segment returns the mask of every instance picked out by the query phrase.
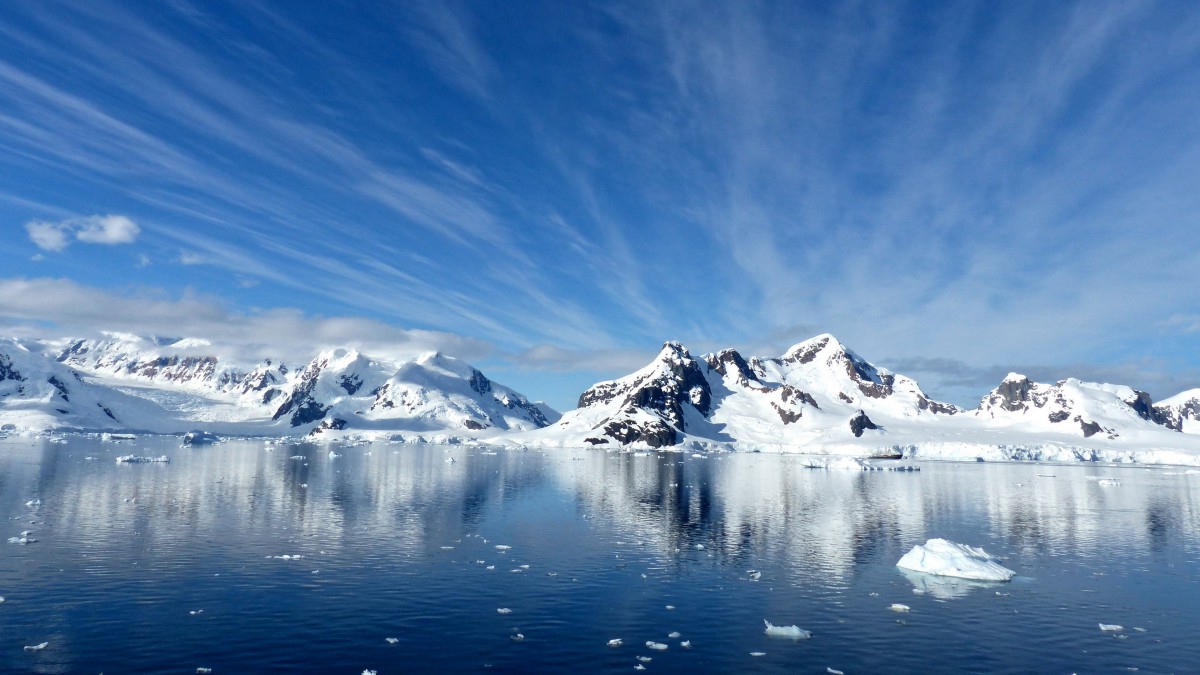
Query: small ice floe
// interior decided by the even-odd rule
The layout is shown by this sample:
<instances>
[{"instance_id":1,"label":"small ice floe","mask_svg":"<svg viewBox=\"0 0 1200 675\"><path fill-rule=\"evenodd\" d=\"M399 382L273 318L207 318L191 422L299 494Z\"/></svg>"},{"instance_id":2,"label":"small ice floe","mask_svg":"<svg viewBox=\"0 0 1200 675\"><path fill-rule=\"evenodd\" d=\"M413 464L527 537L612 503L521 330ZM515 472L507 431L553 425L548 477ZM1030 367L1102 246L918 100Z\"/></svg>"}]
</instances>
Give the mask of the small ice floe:
<instances>
[{"instance_id":1,"label":"small ice floe","mask_svg":"<svg viewBox=\"0 0 1200 675\"><path fill-rule=\"evenodd\" d=\"M212 668L208 667L197 667L195 672L199 675L202 675L212 673Z\"/></svg>"},{"instance_id":2,"label":"small ice floe","mask_svg":"<svg viewBox=\"0 0 1200 675\"><path fill-rule=\"evenodd\" d=\"M666 604L665 609L669 611L671 610L675 610L677 608L673 605L667 605Z\"/></svg>"},{"instance_id":3,"label":"small ice floe","mask_svg":"<svg viewBox=\"0 0 1200 675\"><path fill-rule=\"evenodd\" d=\"M514 641L521 641L525 639L525 636L521 633L517 632L509 637Z\"/></svg>"},{"instance_id":4,"label":"small ice floe","mask_svg":"<svg viewBox=\"0 0 1200 675\"><path fill-rule=\"evenodd\" d=\"M642 662L650 662L654 659L652 657L642 656L640 655L636 657L636 659Z\"/></svg>"},{"instance_id":5,"label":"small ice floe","mask_svg":"<svg viewBox=\"0 0 1200 675\"><path fill-rule=\"evenodd\" d=\"M695 547L696 550L704 550L705 548L706 547L702 544L696 544Z\"/></svg>"},{"instance_id":6,"label":"small ice floe","mask_svg":"<svg viewBox=\"0 0 1200 675\"><path fill-rule=\"evenodd\" d=\"M1118 479L1106 478L1102 478L1097 481L1098 486L1113 487L1120 486L1120 482Z\"/></svg>"},{"instance_id":7,"label":"small ice floe","mask_svg":"<svg viewBox=\"0 0 1200 675\"><path fill-rule=\"evenodd\" d=\"M5 601L5 600L4 596L0 596L0 604L4 603Z\"/></svg>"},{"instance_id":8,"label":"small ice floe","mask_svg":"<svg viewBox=\"0 0 1200 675\"><path fill-rule=\"evenodd\" d=\"M8 543L25 545L26 544L36 543L38 540L34 538L26 536L17 536L11 537L7 540Z\"/></svg>"},{"instance_id":9,"label":"small ice floe","mask_svg":"<svg viewBox=\"0 0 1200 675\"><path fill-rule=\"evenodd\" d=\"M191 610L190 609L189 614L193 616L198 615L203 613L204 612L203 608L198 610Z\"/></svg>"},{"instance_id":10,"label":"small ice floe","mask_svg":"<svg viewBox=\"0 0 1200 675\"><path fill-rule=\"evenodd\" d=\"M676 631L668 634L668 638L675 639L681 637L681 633L680 633Z\"/></svg>"},{"instance_id":11,"label":"small ice floe","mask_svg":"<svg viewBox=\"0 0 1200 675\"><path fill-rule=\"evenodd\" d=\"M455 548L452 546L441 546L440 549L443 550L452 550Z\"/></svg>"},{"instance_id":12,"label":"small ice floe","mask_svg":"<svg viewBox=\"0 0 1200 675\"><path fill-rule=\"evenodd\" d=\"M826 672L829 675L844 675L844 671L837 670L831 667L827 667Z\"/></svg>"},{"instance_id":13,"label":"small ice floe","mask_svg":"<svg viewBox=\"0 0 1200 675\"><path fill-rule=\"evenodd\" d=\"M399 639L394 637L386 637L385 640L388 644L397 644L399 641Z\"/></svg>"},{"instance_id":14,"label":"small ice floe","mask_svg":"<svg viewBox=\"0 0 1200 675\"><path fill-rule=\"evenodd\" d=\"M487 570L493 570L495 569L495 565L489 565L484 568Z\"/></svg>"},{"instance_id":15,"label":"small ice floe","mask_svg":"<svg viewBox=\"0 0 1200 675\"><path fill-rule=\"evenodd\" d=\"M607 646L614 648L619 647L623 645L623 640L619 638L614 638L616 639L611 639L607 641Z\"/></svg>"},{"instance_id":16,"label":"small ice floe","mask_svg":"<svg viewBox=\"0 0 1200 675\"><path fill-rule=\"evenodd\" d=\"M506 607L502 607L497 609L497 613L500 614L504 615L511 614L512 610Z\"/></svg>"},{"instance_id":17,"label":"small ice floe","mask_svg":"<svg viewBox=\"0 0 1200 675\"><path fill-rule=\"evenodd\" d=\"M456 459L452 457L448 457L445 461L445 463L450 464L456 463Z\"/></svg>"},{"instance_id":18,"label":"small ice floe","mask_svg":"<svg viewBox=\"0 0 1200 675\"><path fill-rule=\"evenodd\" d=\"M1134 627L1133 630L1137 632L1141 632L1143 633L1148 631L1144 628L1140 627ZM0 598L0 602L3 602L3 598Z\"/></svg>"},{"instance_id":19,"label":"small ice floe","mask_svg":"<svg viewBox=\"0 0 1200 675\"><path fill-rule=\"evenodd\" d=\"M522 569L527 570L531 567L530 566L529 564L524 564L517 566Z\"/></svg>"},{"instance_id":20,"label":"small ice floe","mask_svg":"<svg viewBox=\"0 0 1200 675\"><path fill-rule=\"evenodd\" d=\"M38 499L29 500L24 504L29 507L41 506L42 502L39 497Z\"/></svg>"},{"instance_id":21,"label":"small ice floe","mask_svg":"<svg viewBox=\"0 0 1200 675\"><path fill-rule=\"evenodd\" d=\"M361 675L377 675L377 671L372 669L364 669L364 671L362 671Z\"/></svg>"},{"instance_id":22,"label":"small ice floe","mask_svg":"<svg viewBox=\"0 0 1200 675\"><path fill-rule=\"evenodd\" d=\"M766 652L756 651L752 652L748 654L753 657L759 657L766 656Z\"/></svg>"},{"instance_id":23,"label":"small ice floe","mask_svg":"<svg viewBox=\"0 0 1200 675\"><path fill-rule=\"evenodd\" d=\"M646 669L644 665L640 663L639 663L634 666L635 671L636 670L641 671L647 670Z\"/></svg>"},{"instance_id":24,"label":"small ice floe","mask_svg":"<svg viewBox=\"0 0 1200 675\"><path fill-rule=\"evenodd\" d=\"M495 545L495 550L500 551L506 551L511 550L512 546L508 545Z\"/></svg>"},{"instance_id":25,"label":"small ice floe","mask_svg":"<svg viewBox=\"0 0 1200 675\"><path fill-rule=\"evenodd\" d=\"M340 458L342 455L338 453L331 449L328 453L328 458L333 459Z\"/></svg>"},{"instance_id":26,"label":"small ice floe","mask_svg":"<svg viewBox=\"0 0 1200 675\"><path fill-rule=\"evenodd\" d=\"M897 562L897 567L927 574L985 581L1009 581L1017 573L1002 566L990 555L981 548L976 548L938 538L928 540L925 545L917 545Z\"/></svg>"},{"instance_id":27,"label":"small ice floe","mask_svg":"<svg viewBox=\"0 0 1200 675\"><path fill-rule=\"evenodd\" d=\"M165 455L157 457L153 457L133 455L125 455L116 457L116 463L170 463L170 458Z\"/></svg>"},{"instance_id":28,"label":"small ice floe","mask_svg":"<svg viewBox=\"0 0 1200 675\"><path fill-rule=\"evenodd\" d=\"M291 460L304 460L306 456L302 455L295 455L288 458Z\"/></svg>"},{"instance_id":29,"label":"small ice floe","mask_svg":"<svg viewBox=\"0 0 1200 675\"><path fill-rule=\"evenodd\" d=\"M669 649L667 644L651 641L647 641L645 646L651 649L661 651Z\"/></svg>"},{"instance_id":30,"label":"small ice floe","mask_svg":"<svg viewBox=\"0 0 1200 675\"><path fill-rule=\"evenodd\" d=\"M1109 624L1099 623L1099 629L1104 632L1119 632L1125 629L1122 625L1113 624Z\"/></svg>"},{"instance_id":31,"label":"small ice floe","mask_svg":"<svg viewBox=\"0 0 1200 675\"><path fill-rule=\"evenodd\" d=\"M24 646L24 651L39 651L43 650L48 646L49 642L45 642L35 645L28 645Z\"/></svg>"},{"instance_id":32,"label":"small ice floe","mask_svg":"<svg viewBox=\"0 0 1200 675\"><path fill-rule=\"evenodd\" d=\"M690 649L692 645L690 640L688 640L680 642L680 647L684 649Z\"/></svg>"},{"instance_id":33,"label":"small ice floe","mask_svg":"<svg viewBox=\"0 0 1200 675\"><path fill-rule=\"evenodd\" d=\"M277 555L268 557L271 559L286 560L298 560L304 558L304 556L300 554L291 555L287 554Z\"/></svg>"},{"instance_id":34,"label":"small ice floe","mask_svg":"<svg viewBox=\"0 0 1200 675\"><path fill-rule=\"evenodd\" d=\"M907 605L899 603L893 603L887 608L890 610L896 612L909 612L911 608Z\"/></svg>"},{"instance_id":35,"label":"small ice floe","mask_svg":"<svg viewBox=\"0 0 1200 675\"><path fill-rule=\"evenodd\" d=\"M802 639L808 639L812 637L812 632L800 628L796 625L786 626L777 626L764 619L765 629L765 634L770 637L786 638L799 640Z\"/></svg>"},{"instance_id":36,"label":"small ice floe","mask_svg":"<svg viewBox=\"0 0 1200 675\"><path fill-rule=\"evenodd\" d=\"M756 570L748 570L747 574L750 580L757 581L761 579L761 572Z\"/></svg>"}]
</instances>

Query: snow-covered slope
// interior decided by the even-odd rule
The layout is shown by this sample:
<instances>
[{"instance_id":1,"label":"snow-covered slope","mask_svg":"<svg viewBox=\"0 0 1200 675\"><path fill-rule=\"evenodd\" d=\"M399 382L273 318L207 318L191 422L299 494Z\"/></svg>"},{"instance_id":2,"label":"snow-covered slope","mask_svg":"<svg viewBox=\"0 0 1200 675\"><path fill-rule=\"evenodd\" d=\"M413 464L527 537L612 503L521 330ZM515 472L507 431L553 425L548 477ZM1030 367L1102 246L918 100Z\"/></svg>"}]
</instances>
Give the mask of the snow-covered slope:
<instances>
[{"instance_id":1,"label":"snow-covered slope","mask_svg":"<svg viewBox=\"0 0 1200 675\"><path fill-rule=\"evenodd\" d=\"M579 408L544 430L505 437L506 442L562 447L659 448L679 445L866 456L902 456L953 459L1105 460L1200 464L1200 438L1179 432L1200 410L1200 398L1183 394L1155 407L1147 394L1125 386L1087 383L1072 379L1052 384L1037 384L1020 375L1010 375L971 412L930 399L913 380L870 364L829 335L821 335L791 347L779 358L745 358L731 349L696 359L679 343L669 342L650 364L629 376L595 385L580 397Z\"/></svg>"},{"instance_id":2,"label":"snow-covered slope","mask_svg":"<svg viewBox=\"0 0 1200 675\"><path fill-rule=\"evenodd\" d=\"M358 433L443 440L485 437L505 432L535 429L557 420L556 412L490 380L478 370L451 357L434 353L400 364L378 360L348 349L327 350L296 371L275 360L248 365L227 362L213 355L211 345L195 339L167 340L112 334L98 340L0 342L0 423L24 430L64 428L101 429L178 433L198 428L229 435L341 435ZM71 400L58 400L56 392Z\"/></svg>"}]
</instances>

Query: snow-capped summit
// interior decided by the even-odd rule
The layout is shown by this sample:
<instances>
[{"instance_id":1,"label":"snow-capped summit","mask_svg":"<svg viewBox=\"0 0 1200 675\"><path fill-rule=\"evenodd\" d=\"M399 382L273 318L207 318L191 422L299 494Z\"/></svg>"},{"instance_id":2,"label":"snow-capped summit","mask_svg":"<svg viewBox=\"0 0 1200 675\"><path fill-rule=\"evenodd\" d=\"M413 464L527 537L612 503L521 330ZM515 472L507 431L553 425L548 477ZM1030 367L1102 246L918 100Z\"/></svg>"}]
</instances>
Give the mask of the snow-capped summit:
<instances>
[{"instance_id":1,"label":"snow-capped summit","mask_svg":"<svg viewBox=\"0 0 1200 675\"><path fill-rule=\"evenodd\" d=\"M104 429L121 429L123 424L113 411L110 402L105 401L105 390L86 383L72 370L58 363L39 351L16 339L0 339L0 424L17 428L57 428L62 427ZM110 398L123 398L120 394L112 392Z\"/></svg>"},{"instance_id":2,"label":"snow-capped summit","mask_svg":"<svg viewBox=\"0 0 1200 675\"><path fill-rule=\"evenodd\" d=\"M1084 382L1071 378L1052 384L1035 383L1022 374L1010 373L997 388L982 398L979 408L974 414L1004 425L1016 424L1028 428L1043 428L1061 430L1071 426L1085 439L1100 433L1112 439L1119 437L1123 429L1159 426L1178 431L1180 426L1152 404L1149 395L1126 386Z\"/></svg>"}]
</instances>

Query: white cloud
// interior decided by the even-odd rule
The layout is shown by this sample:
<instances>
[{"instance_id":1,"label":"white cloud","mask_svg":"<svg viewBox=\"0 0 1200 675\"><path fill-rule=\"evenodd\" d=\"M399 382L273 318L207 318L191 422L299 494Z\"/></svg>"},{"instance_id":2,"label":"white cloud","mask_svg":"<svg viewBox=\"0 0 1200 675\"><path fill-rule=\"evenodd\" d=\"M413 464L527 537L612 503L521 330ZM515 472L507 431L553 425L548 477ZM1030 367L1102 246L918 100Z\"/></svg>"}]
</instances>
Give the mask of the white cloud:
<instances>
[{"instance_id":1,"label":"white cloud","mask_svg":"<svg viewBox=\"0 0 1200 675\"><path fill-rule=\"evenodd\" d=\"M402 361L435 349L471 361L485 358L492 353L492 346L480 340L437 331L403 329L366 318L312 316L295 309L278 308L249 312L234 311L215 299L189 294L179 298L164 297L161 291L144 290L118 293L83 285L64 279L0 279L0 333L32 337L70 336L85 337L108 331L150 336L185 336L212 342L214 354L247 364L267 357L293 362L306 361L322 349L338 347L354 348L379 359Z\"/></svg>"},{"instance_id":2,"label":"white cloud","mask_svg":"<svg viewBox=\"0 0 1200 675\"><path fill-rule=\"evenodd\" d=\"M132 243L140 232L139 226L127 217L118 215L107 215L103 216L93 216L80 220L75 235L78 241L88 243L112 245Z\"/></svg>"},{"instance_id":3,"label":"white cloud","mask_svg":"<svg viewBox=\"0 0 1200 675\"><path fill-rule=\"evenodd\" d=\"M139 226L132 220L125 216L108 214L68 219L56 222L34 220L26 223L25 228L31 241L44 251L60 252L69 246L72 241L95 244L112 245L133 243L140 232Z\"/></svg>"}]
</instances>

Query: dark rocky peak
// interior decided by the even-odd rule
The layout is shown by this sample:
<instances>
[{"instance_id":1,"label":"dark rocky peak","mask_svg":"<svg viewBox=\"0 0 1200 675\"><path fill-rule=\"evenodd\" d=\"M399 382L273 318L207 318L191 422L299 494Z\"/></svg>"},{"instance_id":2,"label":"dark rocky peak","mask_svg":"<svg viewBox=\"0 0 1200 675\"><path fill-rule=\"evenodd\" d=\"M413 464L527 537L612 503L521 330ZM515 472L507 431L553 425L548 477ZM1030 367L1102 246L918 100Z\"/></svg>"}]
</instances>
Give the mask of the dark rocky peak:
<instances>
[{"instance_id":1,"label":"dark rocky peak","mask_svg":"<svg viewBox=\"0 0 1200 675\"><path fill-rule=\"evenodd\" d=\"M782 365L802 365L822 361L832 369L843 371L864 395L873 398L884 398L892 394L895 378L892 374L880 370L847 348L830 334L824 334L791 347L779 361Z\"/></svg>"},{"instance_id":2,"label":"dark rocky peak","mask_svg":"<svg viewBox=\"0 0 1200 675\"><path fill-rule=\"evenodd\" d=\"M1006 411L1013 412L1028 409L1027 403L1031 401L1031 393L1033 389L1033 383L1026 376L1016 373L1010 373L993 392L982 400L981 406L997 406Z\"/></svg>"},{"instance_id":3,"label":"dark rocky peak","mask_svg":"<svg viewBox=\"0 0 1200 675\"><path fill-rule=\"evenodd\" d=\"M473 369L469 381L469 385L477 394L484 395L488 393L492 390L491 382L482 372L477 369Z\"/></svg>"},{"instance_id":4,"label":"dark rocky peak","mask_svg":"<svg viewBox=\"0 0 1200 675\"><path fill-rule=\"evenodd\" d=\"M736 350L727 349L715 354L710 354L705 359L709 367L723 376L727 376L731 373L736 374L736 381L745 387L750 381L759 382L759 376L750 365Z\"/></svg>"},{"instance_id":5,"label":"dark rocky peak","mask_svg":"<svg viewBox=\"0 0 1200 675\"><path fill-rule=\"evenodd\" d=\"M1175 431L1182 431L1182 420L1181 416L1172 415L1169 411L1162 410L1154 406L1148 393L1135 389L1133 399L1125 401L1141 418Z\"/></svg>"}]
</instances>

